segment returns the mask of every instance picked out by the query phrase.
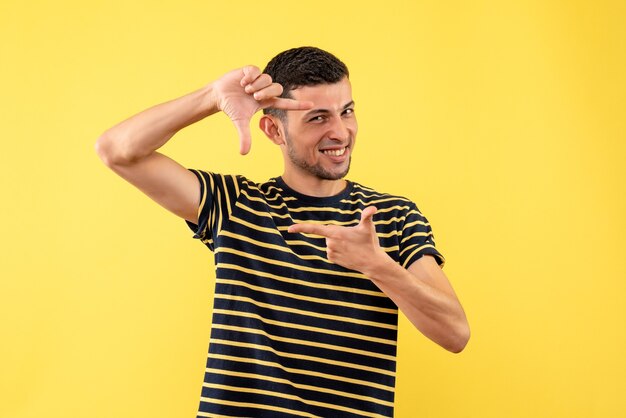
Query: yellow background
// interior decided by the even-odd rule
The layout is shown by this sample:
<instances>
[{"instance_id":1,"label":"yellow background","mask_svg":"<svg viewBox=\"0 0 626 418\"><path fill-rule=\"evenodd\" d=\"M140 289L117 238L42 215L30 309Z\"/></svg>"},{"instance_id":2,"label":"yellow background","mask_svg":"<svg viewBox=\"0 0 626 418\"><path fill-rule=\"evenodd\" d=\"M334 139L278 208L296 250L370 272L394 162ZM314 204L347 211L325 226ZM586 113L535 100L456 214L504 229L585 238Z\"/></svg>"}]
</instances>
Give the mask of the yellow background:
<instances>
[{"instance_id":1,"label":"yellow background","mask_svg":"<svg viewBox=\"0 0 626 418\"><path fill-rule=\"evenodd\" d=\"M147 107L192 91L233 68L251 63L263 66L276 52L309 43L333 51L350 66L360 130L350 178L384 191L412 197L431 221L439 247L448 260L445 269L466 309L474 334L461 355L446 353L401 319L396 418L439 417L626 417L626 266L625 262L626 176L626 4L622 1L391 1L387 2L201 1L3 1L0 5L1 238L0 289L0 416L8 418L163 418L196 416L209 335L213 269L212 254L192 237L185 224L150 201L103 166L94 152L94 141L107 127ZM243 174L260 181L281 173L281 155L255 127L251 156L239 157L236 133L227 118L219 115L182 131L163 150L186 166Z\"/></svg>"}]
</instances>

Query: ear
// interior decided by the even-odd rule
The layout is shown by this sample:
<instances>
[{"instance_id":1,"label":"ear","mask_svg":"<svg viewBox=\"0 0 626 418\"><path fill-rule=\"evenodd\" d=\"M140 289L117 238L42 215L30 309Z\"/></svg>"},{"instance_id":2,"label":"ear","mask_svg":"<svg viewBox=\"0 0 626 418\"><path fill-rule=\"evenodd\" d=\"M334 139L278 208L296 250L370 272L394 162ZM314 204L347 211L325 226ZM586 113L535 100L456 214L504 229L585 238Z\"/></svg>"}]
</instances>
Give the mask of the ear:
<instances>
[{"instance_id":1,"label":"ear","mask_svg":"<svg viewBox=\"0 0 626 418\"><path fill-rule=\"evenodd\" d=\"M278 145L284 144L284 137L281 132L282 128L282 123L278 120L268 115L263 115L259 122L259 127L271 141Z\"/></svg>"}]
</instances>

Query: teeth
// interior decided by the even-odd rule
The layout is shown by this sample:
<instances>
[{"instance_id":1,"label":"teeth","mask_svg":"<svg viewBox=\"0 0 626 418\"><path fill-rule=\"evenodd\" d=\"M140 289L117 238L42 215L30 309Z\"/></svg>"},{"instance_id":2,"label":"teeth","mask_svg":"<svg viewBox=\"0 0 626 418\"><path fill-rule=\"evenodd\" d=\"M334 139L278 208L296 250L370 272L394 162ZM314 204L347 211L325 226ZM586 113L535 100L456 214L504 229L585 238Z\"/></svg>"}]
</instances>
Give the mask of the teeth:
<instances>
[{"instance_id":1,"label":"teeth","mask_svg":"<svg viewBox=\"0 0 626 418\"><path fill-rule=\"evenodd\" d=\"M337 150L323 150L322 152L327 155L336 156L340 156L344 154L346 150L345 146L344 148Z\"/></svg>"}]
</instances>

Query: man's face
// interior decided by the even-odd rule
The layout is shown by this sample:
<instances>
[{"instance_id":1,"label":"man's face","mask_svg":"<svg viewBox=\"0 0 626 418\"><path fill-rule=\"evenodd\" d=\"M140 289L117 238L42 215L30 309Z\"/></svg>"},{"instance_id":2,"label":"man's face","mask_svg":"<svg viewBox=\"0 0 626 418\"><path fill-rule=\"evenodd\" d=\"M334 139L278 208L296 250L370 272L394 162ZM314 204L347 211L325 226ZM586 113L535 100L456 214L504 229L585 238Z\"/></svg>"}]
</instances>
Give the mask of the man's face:
<instances>
[{"instance_id":1,"label":"man's face","mask_svg":"<svg viewBox=\"0 0 626 418\"><path fill-rule=\"evenodd\" d=\"M290 92L294 99L313 102L314 106L311 110L303 111L287 111L287 122L285 126L286 158L285 157L286 170L294 170L326 180L337 180L343 178L348 172L358 127L354 110L350 81L346 78L337 83L301 87Z\"/></svg>"}]
</instances>

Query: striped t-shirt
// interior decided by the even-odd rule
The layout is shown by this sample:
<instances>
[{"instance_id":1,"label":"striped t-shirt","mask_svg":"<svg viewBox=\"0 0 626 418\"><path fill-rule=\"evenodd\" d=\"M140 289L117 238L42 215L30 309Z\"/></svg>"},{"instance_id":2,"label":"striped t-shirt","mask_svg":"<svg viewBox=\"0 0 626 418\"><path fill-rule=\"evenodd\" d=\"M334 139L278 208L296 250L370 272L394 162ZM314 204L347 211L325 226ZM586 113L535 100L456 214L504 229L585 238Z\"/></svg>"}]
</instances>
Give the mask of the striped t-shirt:
<instances>
[{"instance_id":1,"label":"striped t-shirt","mask_svg":"<svg viewBox=\"0 0 626 418\"><path fill-rule=\"evenodd\" d=\"M326 260L325 239L314 235L287 232L288 227L297 221L348 226L358 225L363 208L374 204L378 210L373 219L382 248L404 268L425 254L433 255L441 265L445 260L435 248L432 231L427 220L409 199L380 193L351 181L339 195L322 198L307 196L290 189L279 176L259 185L241 176L223 175L192 170L201 183L201 201L198 213L198 225L188 223L195 235L215 253L216 282L210 345L198 417L393 417L397 330L397 306L360 272L349 270Z\"/></svg>"}]
</instances>

